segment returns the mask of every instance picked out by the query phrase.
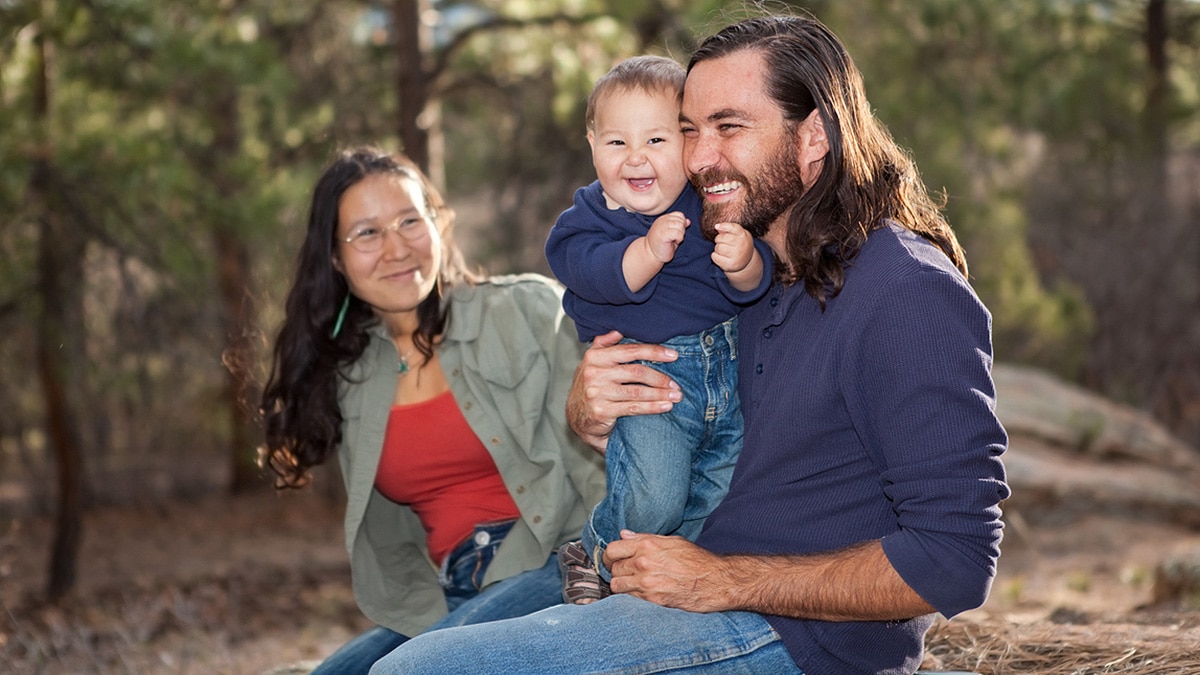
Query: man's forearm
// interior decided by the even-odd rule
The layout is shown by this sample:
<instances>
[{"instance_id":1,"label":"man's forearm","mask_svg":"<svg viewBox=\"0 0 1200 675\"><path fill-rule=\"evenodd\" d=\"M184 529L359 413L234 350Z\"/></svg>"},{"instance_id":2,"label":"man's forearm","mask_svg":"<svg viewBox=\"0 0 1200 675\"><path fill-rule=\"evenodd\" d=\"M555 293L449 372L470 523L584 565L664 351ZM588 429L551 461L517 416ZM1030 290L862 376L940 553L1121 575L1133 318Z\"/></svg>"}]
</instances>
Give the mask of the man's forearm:
<instances>
[{"instance_id":1,"label":"man's forearm","mask_svg":"<svg viewBox=\"0 0 1200 675\"><path fill-rule=\"evenodd\" d=\"M715 590L724 610L743 610L766 614L831 621L873 620L881 621L906 619L936 611L903 581L888 560L879 541L875 540L835 552L811 556L722 556L714 580L725 588Z\"/></svg>"},{"instance_id":2,"label":"man's forearm","mask_svg":"<svg viewBox=\"0 0 1200 675\"><path fill-rule=\"evenodd\" d=\"M609 543L603 559L613 574L611 585L613 592L630 594L660 605L696 612L743 611L829 621L871 620L878 621L906 619L936 611L903 581L887 559L878 540L819 555L717 555L681 538L622 531L622 539Z\"/></svg>"}]
</instances>

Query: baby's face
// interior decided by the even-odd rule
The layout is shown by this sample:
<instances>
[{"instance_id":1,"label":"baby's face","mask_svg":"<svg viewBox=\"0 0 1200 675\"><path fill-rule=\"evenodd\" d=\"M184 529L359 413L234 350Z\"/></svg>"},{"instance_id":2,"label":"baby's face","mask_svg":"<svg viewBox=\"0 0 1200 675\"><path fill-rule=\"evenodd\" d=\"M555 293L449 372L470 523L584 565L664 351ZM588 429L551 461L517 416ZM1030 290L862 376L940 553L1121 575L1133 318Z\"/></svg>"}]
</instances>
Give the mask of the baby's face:
<instances>
[{"instance_id":1,"label":"baby's face","mask_svg":"<svg viewBox=\"0 0 1200 675\"><path fill-rule=\"evenodd\" d=\"M594 129L587 133L595 169L603 190L610 200L630 211L647 215L658 215L666 211L680 195L687 183L682 160L682 135L680 131L678 101L675 95L666 91L651 93L636 88L611 92L596 105Z\"/></svg>"}]
</instances>

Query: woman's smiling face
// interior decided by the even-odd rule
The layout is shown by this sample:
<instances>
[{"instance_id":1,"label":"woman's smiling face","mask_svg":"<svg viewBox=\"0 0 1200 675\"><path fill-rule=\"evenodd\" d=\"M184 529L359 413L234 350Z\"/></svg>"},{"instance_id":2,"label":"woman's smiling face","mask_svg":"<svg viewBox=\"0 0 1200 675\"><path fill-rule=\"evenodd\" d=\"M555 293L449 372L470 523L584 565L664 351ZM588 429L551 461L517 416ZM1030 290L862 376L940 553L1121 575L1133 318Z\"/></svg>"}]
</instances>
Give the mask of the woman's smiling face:
<instances>
[{"instance_id":1,"label":"woman's smiling face","mask_svg":"<svg viewBox=\"0 0 1200 675\"><path fill-rule=\"evenodd\" d=\"M386 325L414 320L417 307L435 288L442 261L442 250L435 217L426 203L419 184L406 176L388 173L370 174L345 191L340 199L336 245L333 257L334 267L343 274L352 293L370 306ZM363 252L345 240L369 229L382 230L382 244L377 251ZM404 236L392 227L409 219L418 219Z\"/></svg>"}]
</instances>

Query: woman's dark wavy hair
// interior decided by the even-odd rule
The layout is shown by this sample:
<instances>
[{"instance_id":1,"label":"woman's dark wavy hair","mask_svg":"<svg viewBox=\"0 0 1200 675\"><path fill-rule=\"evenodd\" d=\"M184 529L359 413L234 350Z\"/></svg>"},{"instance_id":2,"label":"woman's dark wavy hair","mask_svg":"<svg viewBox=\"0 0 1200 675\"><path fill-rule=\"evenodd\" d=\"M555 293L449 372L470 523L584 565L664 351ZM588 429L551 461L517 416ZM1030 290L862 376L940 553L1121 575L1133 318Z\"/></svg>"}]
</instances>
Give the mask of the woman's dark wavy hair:
<instances>
[{"instance_id":1,"label":"woman's dark wavy hair","mask_svg":"<svg viewBox=\"0 0 1200 675\"><path fill-rule=\"evenodd\" d=\"M454 214L426 176L407 157L368 146L343 151L326 169L314 187L305 240L299 253L295 276L285 304L286 315L274 348L271 368L259 405L265 433L265 444L260 450L260 462L274 471L276 488L299 488L309 483L309 469L324 462L339 447L342 419L337 397L339 372L362 355L369 341L367 330L377 320L370 307L350 293L345 277L332 266L341 197L351 187L372 174L395 174L419 185L426 211L436 219L443 253L436 290L418 306L419 325L413 341L416 349L428 359L445 328L450 306L446 291L457 283L476 283L477 277L468 271L452 233ZM349 295L349 306L340 332L333 336L337 313Z\"/></svg>"},{"instance_id":2,"label":"woman's dark wavy hair","mask_svg":"<svg viewBox=\"0 0 1200 675\"><path fill-rule=\"evenodd\" d=\"M897 145L886 127L874 117L866 97L862 76L839 39L816 19L797 16L768 16L748 19L731 25L703 41L690 60L688 72L698 63L744 50L757 50L765 58L768 93L782 109L787 122L795 127L815 109L820 110L830 148L815 183L807 188L790 213L786 241L788 263L780 273L784 283L804 282L806 291L822 304L842 290L845 268L858 254L870 231L884 226L889 219L935 243L966 277L968 270L963 250L941 212L941 205L930 197L909 154Z\"/></svg>"}]
</instances>

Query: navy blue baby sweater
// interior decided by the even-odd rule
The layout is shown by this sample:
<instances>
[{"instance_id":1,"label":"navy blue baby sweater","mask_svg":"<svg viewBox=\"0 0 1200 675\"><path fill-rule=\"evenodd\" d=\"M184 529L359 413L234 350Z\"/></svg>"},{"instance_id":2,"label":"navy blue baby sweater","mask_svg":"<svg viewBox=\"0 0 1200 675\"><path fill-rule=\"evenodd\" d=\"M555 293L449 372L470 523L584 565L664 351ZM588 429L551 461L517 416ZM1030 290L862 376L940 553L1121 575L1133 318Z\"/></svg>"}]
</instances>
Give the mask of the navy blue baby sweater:
<instances>
[{"instance_id":1,"label":"navy blue baby sweater","mask_svg":"<svg viewBox=\"0 0 1200 675\"><path fill-rule=\"evenodd\" d=\"M764 275L758 287L748 292L737 291L710 258L715 244L704 238L700 230L700 199L690 184L666 212L680 211L692 221L674 257L647 285L634 294L625 282L621 264L626 249L634 239L644 236L656 217L608 207L598 180L576 191L573 206L562 213L549 235L545 248L547 259L556 277L567 287L563 302L564 310L575 321L581 341L589 342L596 336L617 328L625 337L656 344L674 337L694 334L726 321L765 293L771 282L772 256L769 246L757 239L754 243L764 261Z\"/></svg>"}]
</instances>

